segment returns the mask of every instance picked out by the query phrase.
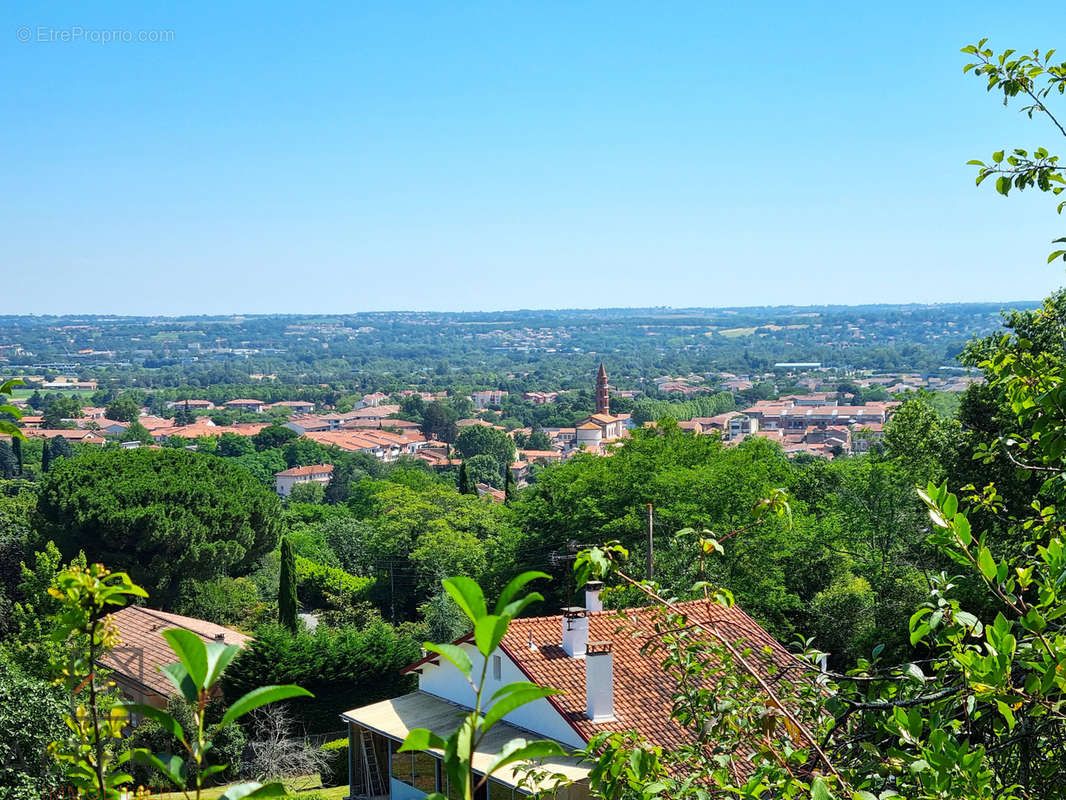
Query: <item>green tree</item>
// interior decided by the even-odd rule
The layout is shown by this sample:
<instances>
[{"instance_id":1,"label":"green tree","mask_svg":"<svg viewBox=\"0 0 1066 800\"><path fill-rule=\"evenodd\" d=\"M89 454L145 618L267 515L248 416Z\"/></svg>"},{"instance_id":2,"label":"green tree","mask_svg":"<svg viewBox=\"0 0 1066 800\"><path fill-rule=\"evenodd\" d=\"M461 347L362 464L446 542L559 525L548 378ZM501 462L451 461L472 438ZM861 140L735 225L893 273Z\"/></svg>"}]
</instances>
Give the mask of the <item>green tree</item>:
<instances>
[{"instance_id":1,"label":"green tree","mask_svg":"<svg viewBox=\"0 0 1066 800\"><path fill-rule=\"evenodd\" d=\"M480 483L486 484L498 489L503 485L503 479L500 462L491 454L474 455L463 462L471 488Z\"/></svg>"},{"instance_id":2,"label":"green tree","mask_svg":"<svg viewBox=\"0 0 1066 800\"><path fill-rule=\"evenodd\" d=\"M309 733L335 731L339 714L358 705L394 697L413 690L415 683L409 674L401 674L400 669L419 658L419 646L406 635L378 619L363 628L318 626L314 632L300 631L295 633L280 625L262 626L230 666L221 682L224 697L228 704L245 692L265 683L296 681L312 691L315 697L293 701L288 706Z\"/></svg>"},{"instance_id":3,"label":"green tree","mask_svg":"<svg viewBox=\"0 0 1066 800\"><path fill-rule=\"evenodd\" d=\"M46 438L44 441L43 439L41 470L43 474L47 474L51 468L52 458L50 444Z\"/></svg>"},{"instance_id":4,"label":"green tree","mask_svg":"<svg viewBox=\"0 0 1066 800\"><path fill-rule=\"evenodd\" d=\"M988 46L985 38L974 45L968 45L961 51L976 59L964 67L984 83L988 92L996 91L1002 94L1004 106L1017 97L1027 104L1020 109L1029 116L1047 119L1058 133L1066 138L1066 125L1045 103L1054 92L1062 96L1066 90L1066 62L1054 62L1054 48L1043 53L1039 49L1026 54L1009 49L998 55ZM1059 196L1066 187L1066 177L1058 157L1040 147L1031 152L1025 149L1001 150L993 153L989 163L974 159L968 163L978 168L977 184L994 175L996 192L1006 197L1012 189L1020 191L1030 187ZM1066 246L1052 252L1047 259L1049 263L1057 258L1066 259ZM1065 201L1057 203L1057 212L1061 214L1066 205ZM1066 243L1066 238L1058 238L1055 243Z\"/></svg>"},{"instance_id":5,"label":"green tree","mask_svg":"<svg viewBox=\"0 0 1066 800\"><path fill-rule=\"evenodd\" d=\"M124 442L138 442L144 445L149 445L153 443L152 436L142 423L135 419L119 437L119 441Z\"/></svg>"},{"instance_id":6,"label":"green tree","mask_svg":"<svg viewBox=\"0 0 1066 800\"><path fill-rule=\"evenodd\" d=\"M306 482L293 487L287 498L289 503L295 503L318 504L324 502L326 488L324 484L317 482Z\"/></svg>"},{"instance_id":7,"label":"green tree","mask_svg":"<svg viewBox=\"0 0 1066 800\"><path fill-rule=\"evenodd\" d=\"M278 602L279 620L280 624L293 631L297 630L298 624L298 602L297 597L295 560L291 545L287 537L283 537L281 543L281 560Z\"/></svg>"},{"instance_id":8,"label":"green tree","mask_svg":"<svg viewBox=\"0 0 1066 800\"><path fill-rule=\"evenodd\" d=\"M59 790L62 778L48 753L49 744L63 735L64 731L62 720L65 709L62 692L48 681L26 674L0 652L0 787L4 797L10 800L37 800Z\"/></svg>"},{"instance_id":9,"label":"green tree","mask_svg":"<svg viewBox=\"0 0 1066 800\"><path fill-rule=\"evenodd\" d=\"M229 458L233 458L249 454L254 453L256 448L251 438L230 432L225 432L219 438L217 451L219 456Z\"/></svg>"},{"instance_id":10,"label":"green tree","mask_svg":"<svg viewBox=\"0 0 1066 800\"><path fill-rule=\"evenodd\" d=\"M138 583L149 587L156 601L166 607L176 599L180 582L248 572L277 543L279 502L275 494L227 460L182 450L131 450L101 451L56 462L42 484L34 525L42 538L53 538L67 559L83 549L90 559L125 566Z\"/></svg>"},{"instance_id":11,"label":"green tree","mask_svg":"<svg viewBox=\"0 0 1066 800\"><path fill-rule=\"evenodd\" d=\"M57 435L51 439L49 447L52 462L59 458L73 458L74 454L73 448L68 440L61 436Z\"/></svg>"},{"instance_id":12,"label":"green tree","mask_svg":"<svg viewBox=\"0 0 1066 800\"><path fill-rule=\"evenodd\" d=\"M295 431L280 424L275 423L264 428L252 437L252 442L256 449L260 451L280 447L297 438L299 434L298 435Z\"/></svg>"},{"instance_id":13,"label":"green tree","mask_svg":"<svg viewBox=\"0 0 1066 800\"><path fill-rule=\"evenodd\" d=\"M542 430L535 430L529 435L524 449L533 450L540 450L545 451L552 450L552 443L549 437Z\"/></svg>"},{"instance_id":14,"label":"green tree","mask_svg":"<svg viewBox=\"0 0 1066 800\"><path fill-rule=\"evenodd\" d=\"M458 476L458 482L457 487L459 494L468 495L473 493L472 485L465 461L460 464Z\"/></svg>"},{"instance_id":15,"label":"green tree","mask_svg":"<svg viewBox=\"0 0 1066 800\"><path fill-rule=\"evenodd\" d=\"M514 461L516 450L513 440L503 431L484 425L470 425L462 430L455 442L455 449L460 458L468 459L478 455L489 455L495 458L499 465L509 466Z\"/></svg>"},{"instance_id":16,"label":"green tree","mask_svg":"<svg viewBox=\"0 0 1066 800\"><path fill-rule=\"evenodd\" d=\"M74 427L72 423L64 421L82 417L81 403L76 396L67 397L62 395L57 395L47 400L43 415L44 427L50 429L68 429Z\"/></svg>"},{"instance_id":17,"label":"green tree","mask_svg":"<svg viewBox=\"0 0 1066 800\"><path fill-rule=\"evenodd\" d=\"M422 415L422 432L428 438L434 438L447 443L454 443L458 434L456 423L460 417L451 405L438 401L434 401L423 408Z\"/></svg>"},{"instance_id":18,"label":"green tree","mask_svg":"<svg viewBox=\"0 0 1066 800\"><path fill-rule=\"evenodd\" d=\"M125 422L132 422L138 418L140 413L140 408L136 401L128 394L121 395L106 407L104 415L106 419Z\"/></svg>"}]
</instances>

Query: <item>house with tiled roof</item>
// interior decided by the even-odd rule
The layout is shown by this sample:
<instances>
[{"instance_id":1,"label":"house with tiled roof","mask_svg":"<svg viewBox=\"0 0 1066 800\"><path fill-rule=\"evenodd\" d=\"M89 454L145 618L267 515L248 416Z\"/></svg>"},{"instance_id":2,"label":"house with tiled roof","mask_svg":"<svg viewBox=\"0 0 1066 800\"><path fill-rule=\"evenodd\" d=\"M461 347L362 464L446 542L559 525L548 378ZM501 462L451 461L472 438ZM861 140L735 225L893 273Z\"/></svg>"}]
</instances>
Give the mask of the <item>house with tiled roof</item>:
<instances>
[{"instance_id":1,"label":"house with tiled roof","mask_svg":"<svg viewBox=\"0 0 1066 800\"><path fill-rule=\"evenodd\" d=\"M501 726L476 750L474 769L489 763L506 741L515 737L552 739L569 751L581 749L598 733L636 731L656 746L672 749L691 741L689 732L671 716L675 679L660 668L661 654L644 651L661 616L657 607L604 612L600 598L601 583L592 582L585 592L585 606L565 608L560 615L515 619L487 667L485 694L490 697L505 684L526 680L561 692L506 713ZM351 798L388 796L392 800L418 800L435 791L449 794L439 752L399 753L400 745L411 728L427 728L445 738L454 730L461 715L472 709L475 690L452 663L431 653L403 670L418 675L417 691L342 713L348 728L352 769L350 792ZM756 668L772 683L791 670L802 670L800 662L738 606L726 607L705 599L678 604L689 621L710 625L727 640L766 655ZM591 765L560 757L545 764L550 771L561 772L575 782L561 794L569 800L588 797L587 778ZM489 779L485 799L518 797L519 774L505 770ZM454 642L470 657L475 676L486 666L470 634Z\"/></svg>"},{"instance_id":2,"label":"house with tiled roof","mask_svg":"<svg viewBox=\"0 0 1066 800\"><path fill-rule=\"evenodd\" d=\"M287 498L295 486L310 483L319 483L326 485L330 482L334 467L330 464L318 464L291 468L275 473L276 489L279 496Z\"/></svg>"},{"instance_id":3,"label":"house with tiled roof","mask_svg":"<svg viewBox=\"0 0 1066 800\"><path fill-rule=\"evenodd\" d=\"M119 644L98 659L98 664L109 671L109 677L126 697L134 701L165 709L169 697L176 691L168 678L160 671L161 667L176 662L177 658L162 635L168 629L179 628L193 632L207 642L217 642L244 647L252 637L207 621L139 606L128 606L109 615L119 635Z\"/></svg>"},{"instance_id":4,"label":"house with tiled roof","mask_svg":"<svg viewBox=\"0 0 1066 800\"><path fill-rule=\"evenodd\" d=\"M253 413L262 413L264 409L264 404L262 400L243 398L239 398L225 402L224 406L229 409L241 410Z\"/></svg>"}]
</instances>

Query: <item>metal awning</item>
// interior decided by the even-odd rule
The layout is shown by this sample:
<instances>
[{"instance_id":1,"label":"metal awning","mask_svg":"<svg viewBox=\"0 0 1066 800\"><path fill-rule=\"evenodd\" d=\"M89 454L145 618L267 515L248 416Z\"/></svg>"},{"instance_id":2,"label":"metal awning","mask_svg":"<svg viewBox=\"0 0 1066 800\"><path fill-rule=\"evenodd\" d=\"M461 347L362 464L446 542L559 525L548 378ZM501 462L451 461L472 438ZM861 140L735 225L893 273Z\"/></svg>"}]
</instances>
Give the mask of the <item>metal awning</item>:
<instances>
[{"instance_id":1,"label":"metal awning","mask_svg":"<svg viewBox=\"0 0 1066 800\"><path fill-rule=\"evenodd\" d=\"M469 710L420 690L400 697L375 703L345 712L341 716L344 720L401 742L412 728L425 728L446 739L457 727L461 718ZM475 752L472 767L482 775L506 743L514 738L537 739L547 738L509 724L501 722L495 725ZM573 782L584 781L592 768L579 763L577 758L552 757L543 761L542 769L564 775ZM525 774L520 771L516 773L506 766L493 774L491 778L512 787L516 787ZM434 754L441 755L443 751L430 749ZM530 791L531 787L525 787L523 791Z\"/></svg>"}]
</instances>

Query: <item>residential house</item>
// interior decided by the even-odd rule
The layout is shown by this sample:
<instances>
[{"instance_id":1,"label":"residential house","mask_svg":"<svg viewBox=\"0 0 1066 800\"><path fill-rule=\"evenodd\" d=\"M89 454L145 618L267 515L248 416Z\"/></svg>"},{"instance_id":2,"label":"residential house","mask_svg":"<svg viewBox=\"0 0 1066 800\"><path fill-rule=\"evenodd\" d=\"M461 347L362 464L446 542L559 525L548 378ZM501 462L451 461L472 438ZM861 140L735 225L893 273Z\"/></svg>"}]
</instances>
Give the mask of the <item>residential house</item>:
<instances>
[{"instance_id":1,"label":"residential house","mask_svg":"<svg viewBox=\"0 0 1066 800\"><path fill-rule=\"evenodd\" d=\"M224 404L225 408L250 412L253 413L262 413L264 409L264 404L262 400L240 398L228 401Z\"/></svg>"},{"instance_id":2,"label":"residential house","mask_svg":"<svg viewBox=\"0 0 1066 800\"><path fill-rule=\"evenodd\" d=\"M661 655L644 650L655 634L653 624L663 618L656 607L603 612L598 583L591 583L585 594L585 607L564 608L561 615L514 620L485 671L487 697L511 681L533 682L562 692L510 711L475 751L472 767L481 774L507 741L515 737L552 739L569 751L583 748L593 736L605 732L637 731L653 746L671 750L692 742L690 733L672 717L671 695L676 689L675 679L660 667ZM471 710L474 694L470 684L452 663L432 652L404 670L418 675L417 691L342 713L350 737L350 798L385 797L395 800L419 800L435 790L448 795L447 777L436 749L400 754L399 746L412 728L425 728L445 738L455 729L462 714ZM762 678L773 685L787 670L802 669L801 663L739 607L725 607L703 599L680 604L690 623L705 622L730 641L750 649ZM582 800L588 796L587 777L592 765L561 756L547 760L545 769L565 774L574 783L560 791L561 800ZM477 800L507 800L519 796L520 770L505 769L493 775ZM476 675L487 666L469 634L455 642L470 658Z\"/></svg>"},{"instance_id":3,"label":"residential house","mask_svg":"<svg viewBox=\"0 0 1066 800\"><path fill-rule=\"evenodd\" d=\"M276 485L276 491L280 497L287 497L296 486L309 483L320 483L324 485L328 484L333 474L333 464L320 464L292 468L275 473Z\"/></svg>"},{"instance_id":4,"label":"residential house","mask_svg":"<svg viewBox=\"0 0 1066 800\"><path fill-rule=\"evenodd\" d=\"M165 630L176 628L190 631L207 642L217 642L244 647L252 637L207 621L139 606L127 606L109 615L119 635L119 644L98 659L98 663L110 671L110 677L125 696L131 700L160 708L166 708L168 698L177 690L159 669L178 660L162 635Z\"/></svg>"},{"instance_id":5,"label":"residential house","mask_svg":"<svg viewBox=\"0 0 1066 800\"><path fill-rule=\"evenodd\" d=\"M489 390L485 391L476 391L472 393L471 398L476 408L483 409L493 406L500 406L504 397L508 395L508 391L496 390Z\"/></svg>"}]
</instances>

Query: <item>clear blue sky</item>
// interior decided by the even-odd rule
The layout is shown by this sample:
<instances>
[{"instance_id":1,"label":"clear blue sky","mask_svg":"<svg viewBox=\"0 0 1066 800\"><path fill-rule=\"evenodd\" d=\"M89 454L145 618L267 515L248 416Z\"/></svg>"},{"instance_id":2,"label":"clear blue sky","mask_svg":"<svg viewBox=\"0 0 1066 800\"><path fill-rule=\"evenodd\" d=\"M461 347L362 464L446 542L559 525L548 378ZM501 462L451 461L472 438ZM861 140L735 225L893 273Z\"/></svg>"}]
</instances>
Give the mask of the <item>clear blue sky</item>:
<instances>
[{"instance_id":1,"label":"clear blue sky","mask_svg":"<svg viewBox=\"0 0 1066 800\"><path fill-rule=\"evenodd\" d=\"M195 313L787 304L1032 299L1062 284L1062 267L1045 264L1050 240L1066 232L1048 195L999 198L989 185L976 189L967 160L1009 145L1066 149L1046 123L1030 122L962 74L961 46L987 34L995 47L1065 47L1062 0L1041 3L939 2L853 3L411 2L174 4L140 1L128 3L8 3L0 14L0 147L3 151L0 252L19 299L6 292L5 312ZM173 31L167 43L38 41L105 30Z\"/></svg>"}]
</instances>

